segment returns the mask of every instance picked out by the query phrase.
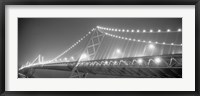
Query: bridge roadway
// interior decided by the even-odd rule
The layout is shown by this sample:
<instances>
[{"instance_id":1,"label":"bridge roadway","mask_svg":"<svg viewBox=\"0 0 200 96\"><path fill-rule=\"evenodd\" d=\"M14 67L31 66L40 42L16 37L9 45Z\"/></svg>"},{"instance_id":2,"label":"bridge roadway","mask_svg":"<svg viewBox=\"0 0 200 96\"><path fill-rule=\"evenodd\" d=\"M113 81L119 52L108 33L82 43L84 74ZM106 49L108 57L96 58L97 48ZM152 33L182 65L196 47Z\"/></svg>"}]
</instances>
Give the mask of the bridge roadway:
<instances>
[{"instance_id":1,"label":"bridge roadway","mask_svg":"<svg viewBox=\"0 0 200 96\"><path fill-rule=\"evenodd\" d=\"M19 73L23 74L27 76L31 74L29 73L33 74L33 70L38 69L60 70L63 71L72 71L72 70L78 62L79 64L77 67L78 71L84 73L95 74L110 75L127 77L142 78L181 78L182 76L182 54L173 54L169 55L154 56L134 57L123 58L111 59L106 59L96 60L86 61L82 61L76 62L78 61L70 62L59 62L55 63L41 64L33 65L29 67L26 67L20 70L19 69ZM159 57L161 61L160 62L156 62L154 58ZM139 58L141 58L143 59L139 62L138 63Z\"/></svg>"}]
</instances>

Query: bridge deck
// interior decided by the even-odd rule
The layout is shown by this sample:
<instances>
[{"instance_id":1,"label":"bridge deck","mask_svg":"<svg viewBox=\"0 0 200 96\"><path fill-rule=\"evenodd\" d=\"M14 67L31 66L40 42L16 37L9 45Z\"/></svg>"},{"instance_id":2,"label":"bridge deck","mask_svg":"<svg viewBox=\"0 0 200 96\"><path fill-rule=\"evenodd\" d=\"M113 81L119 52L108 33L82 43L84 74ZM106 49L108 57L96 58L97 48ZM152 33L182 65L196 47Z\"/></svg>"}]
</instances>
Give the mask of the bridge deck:
<instances>
[{"instance_id":1,"label":"bridge deck","mask_svg":"<svg viewBox=\"0 0 200 96\"><path fill-rule=\"evenodd\" d=\"M133 58L123 58L111 59L93 60L89 61L71 62L60 62L56 63L40 64L34 65L30 67L24 68L25 69L18 71L21 73L26 74L26 71L32 69L48 69L53 70L70 71L74 68L77 63L79 63L79 65L77 67L78 71L83 73L100 74L112 75L121 76L134 77L159 78L181 78L182 76L182 55L180 54L176 54L172 55L154 56L137 57ZM152 60L156 57L162 57L162 62L158 64L157 64ZM138 58L141 58L145 61L141 64L140 65L137 61ZM173 57L175 61L172 60Z\"/></svg>"}]
</instances>

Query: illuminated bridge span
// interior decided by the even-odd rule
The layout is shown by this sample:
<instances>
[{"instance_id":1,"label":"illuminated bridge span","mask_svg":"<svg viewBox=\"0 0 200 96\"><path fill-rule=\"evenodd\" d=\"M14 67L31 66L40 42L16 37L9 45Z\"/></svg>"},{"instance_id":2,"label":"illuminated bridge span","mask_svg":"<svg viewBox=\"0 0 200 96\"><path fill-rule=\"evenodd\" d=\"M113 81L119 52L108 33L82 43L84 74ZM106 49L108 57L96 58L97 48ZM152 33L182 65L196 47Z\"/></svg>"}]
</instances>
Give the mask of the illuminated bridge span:
<instances>
[{"instance_id":1,"label":"illuminated bridge span","mask_svg":"<svg viewBox=\"0 0 200 96\"><path fill-rule=\"evenodd\" d=\"M85 77L89 74L97 74L110 75L126 77L149 78L182 78L182 44L180 43L172 42L170 43L166 42L152 41L143 39L133 38L120 35L123 34L129 34L127 33L136 34L182 34L182 30L178 29L175 31L168 29L165 32L159 29L155 31L151 29L149 30L142 30L136 29L138 30L128 29L121 29L109 28L97 26L97 27L92 29L92 32L89 32L65 51L51 60L44 61L44 57L40 55L32 62L27 62L27 64L23 66L19 69L19 75L25 77L32 77L36 69L46 69L53 70L70 71L71 73L70 77ZM113 49L112 45L108 47L102 44L107 42L103 42L106 36L113 39L117 39L129 42L134 42L143 44L141 48L137 48L137 49L133 55L132 53L135 47L129 47L125 46L124 51L119 48ZM85 47L77 59L71 56L70 60L64 56L66 54L76 46L87 37L90 35L90 37ZM167 51L164 50L167 45Z\"/></svg>"}]
</instances>

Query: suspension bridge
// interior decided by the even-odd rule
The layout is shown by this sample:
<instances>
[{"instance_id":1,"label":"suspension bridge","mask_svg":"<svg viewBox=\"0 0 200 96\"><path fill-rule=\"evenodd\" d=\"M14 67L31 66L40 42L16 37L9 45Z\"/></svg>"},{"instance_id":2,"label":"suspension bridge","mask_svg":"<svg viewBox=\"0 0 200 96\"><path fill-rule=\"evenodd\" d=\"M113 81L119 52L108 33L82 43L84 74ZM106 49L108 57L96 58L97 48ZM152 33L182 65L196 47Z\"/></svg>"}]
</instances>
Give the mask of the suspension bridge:
<instances>
[{"instance_id":1,"label":"suspension bridge","mask_svg":"<svg viewBox=\"0 0 200 96\"><path fill-rule=\"evenodd\" d=\"M54 58L50 60L44 60L44 56L40 55L31 62L28 62L19 68L18 77L31 78L37 69L40 70L44 69L53 70L67 71L71 72L70 78L86 78L88 74L98 74L135 78L182 78L182 41L180 37L182 34L182 30L179 28L175 30L167 29L166 30L156 29L143 30L139 29L130 29L110 28L101 26L97 26L94 28L81 38L70 47ZM76 58L73 56L68 56L69 58L65 56L76 47L80 48L80 44L85 40L87 40L83 48L82 46ZM169 40L163 39L168 36ZM157 40L156 38L162 38Z\"/></svg>"}]
</instances>

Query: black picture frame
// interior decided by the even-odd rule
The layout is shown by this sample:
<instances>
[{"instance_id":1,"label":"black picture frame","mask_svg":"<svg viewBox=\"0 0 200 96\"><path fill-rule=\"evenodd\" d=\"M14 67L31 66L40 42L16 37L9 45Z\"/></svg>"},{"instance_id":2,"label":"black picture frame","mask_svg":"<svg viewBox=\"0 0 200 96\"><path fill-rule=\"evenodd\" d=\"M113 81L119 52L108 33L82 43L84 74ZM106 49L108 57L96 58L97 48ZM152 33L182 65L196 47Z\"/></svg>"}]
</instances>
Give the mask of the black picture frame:
<instances>
[{"instance_id":1,"label":"black picture frame","mask_svg":"<svg viewBox=\"0 0 200 96\"><path fill-rule=\"evenodd\" d=\"M0 3L1 3L0 8L1 19L0 26L1 24L0 31L1 29L0 40L0 56L1 54L0 63L0 94L4 96L25 96L29 95L46 96L54 96L75 95L101 95L106 96L113 95L117 96L121 95L130 96L150 96L200 96L200 89L199 85L200 77L199 71L200 73L199 61L198 56L199 58L199 48L200 34L199 36L200 28L200 0L39 0L1 0ZM7 5L195 5L195 50L196 48L195 52L195 91L144 91L140 91L142 92L134 91L121 91L115 92L108 91L102 92L104 91L88 92L89 91L83 92L84 91L75 92L65 91L67 92L55 91L9 91L5 91L5 44L5 6Z\"/></svg>"}]
</instances>

